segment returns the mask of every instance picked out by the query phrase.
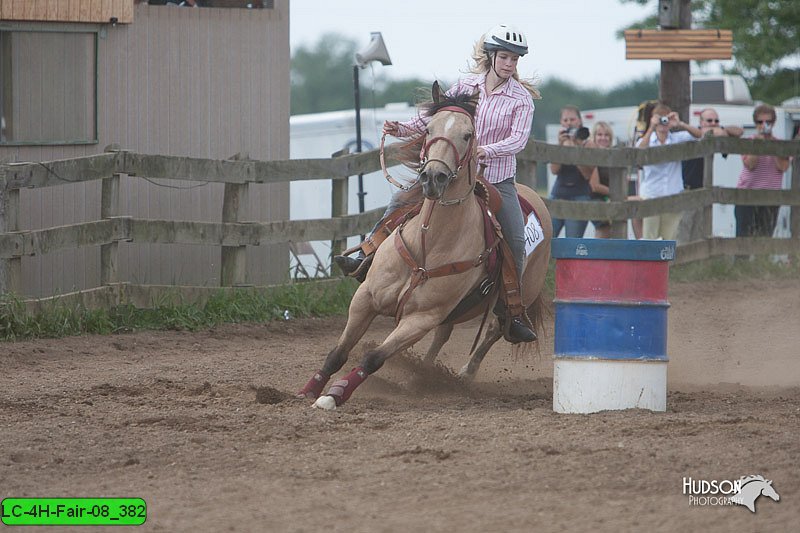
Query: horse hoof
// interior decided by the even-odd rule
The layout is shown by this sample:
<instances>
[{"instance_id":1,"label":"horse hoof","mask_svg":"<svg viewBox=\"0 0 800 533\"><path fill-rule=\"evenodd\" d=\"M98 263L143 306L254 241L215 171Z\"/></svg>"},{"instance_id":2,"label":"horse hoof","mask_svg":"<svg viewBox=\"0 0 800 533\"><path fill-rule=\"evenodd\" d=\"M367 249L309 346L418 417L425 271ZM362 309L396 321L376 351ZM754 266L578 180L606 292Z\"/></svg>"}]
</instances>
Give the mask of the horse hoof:
<instances>
[{"instance_id":1,"label":"horse hoof","mask_svg":"<svg viewBox=\"0 0 800 533\"><path fill-rule=\"evenodd\" d=\"M318 398L311 407L331 411L336 409L336 403L334 398L330 395L326 395Z\"/></svg>"},{"instance_id":2,"label":"horse hoof","mask_svg":"<svg viewBox=\"0 0 800 533\"><path fill-rule=\"evenodd\" d=\"M464 365L460 370L458 373L458 377L464 381L471 381L475 378L474 373L470 372L469 365Z\"/></svg>"}]
</instances>

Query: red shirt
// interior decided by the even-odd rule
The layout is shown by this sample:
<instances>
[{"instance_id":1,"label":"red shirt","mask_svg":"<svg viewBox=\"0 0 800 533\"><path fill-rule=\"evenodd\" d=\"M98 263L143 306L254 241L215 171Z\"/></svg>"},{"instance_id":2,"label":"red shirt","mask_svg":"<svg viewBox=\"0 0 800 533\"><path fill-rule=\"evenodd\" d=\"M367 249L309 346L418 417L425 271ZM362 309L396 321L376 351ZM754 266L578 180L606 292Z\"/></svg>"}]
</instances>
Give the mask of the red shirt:
<instances>
[{"instance_id":1,"label":"red shirt","mask_svg":"<svg viewBox=\"0 0 800 533\"><path fill-rule=\"evenodd\" d=\"M754 169L750 170L746 167L743 168L738 179L737 188L750 189L770 189L777 190L782 188L784 171L778 169L774 156L762 155L758 157L756 165Z\"/></svg>"}]
</instances>

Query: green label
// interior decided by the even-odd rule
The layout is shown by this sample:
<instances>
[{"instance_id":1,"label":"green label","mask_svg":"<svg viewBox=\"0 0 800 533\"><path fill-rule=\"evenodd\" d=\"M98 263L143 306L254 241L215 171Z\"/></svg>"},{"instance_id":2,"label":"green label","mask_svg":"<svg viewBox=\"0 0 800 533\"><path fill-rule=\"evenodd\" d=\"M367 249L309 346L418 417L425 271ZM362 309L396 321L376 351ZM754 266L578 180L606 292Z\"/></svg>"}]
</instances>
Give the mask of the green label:
<instances>
[{"instance_id":1,"label":"green label","mask_svg":"<svg viewBox=\"0 0 800 533\"><path fill-rule=\"evenodd\" d=\"M141 525L146 521L147 507L146 502L140 498L4 498L0 504L0 516L3 524L10 526L17 525Z\"/></svg>"}]
</instances>

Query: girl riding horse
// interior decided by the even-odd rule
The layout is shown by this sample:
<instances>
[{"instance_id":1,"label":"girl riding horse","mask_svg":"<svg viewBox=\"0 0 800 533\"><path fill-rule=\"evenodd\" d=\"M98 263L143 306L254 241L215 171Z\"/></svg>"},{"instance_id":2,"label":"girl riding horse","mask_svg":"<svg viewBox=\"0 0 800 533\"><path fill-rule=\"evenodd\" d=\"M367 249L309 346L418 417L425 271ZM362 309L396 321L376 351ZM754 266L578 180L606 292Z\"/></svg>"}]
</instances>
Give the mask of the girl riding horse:
<instances>
[{"instance_id":1,"label":"girl riding horse","mask_svg":"<svg viewBox=\"0 0 800 533\"><path fill-rule=\"evenodd\" d=\"M534 88L518 78L517 61L528 52L527 40L523 33L513 26L500 24L490 29L476 44L473 54L474 64L471 75L462 79L447 92L448 96L477 92L479 96L476 112L475 129L478 159L485 164L484 178L499 191L503 201L502 208L495 214L513 255L516 277L507 283L508 301L518 300L520 293L519 278L522 272L525 253L524 221L515 186L516 164L515 154L523 150L529 138L534 110L533 97L540 96ZM519 306L504 309L511 323L507 325L506 339L511 343L532 342L537 336L524 319L524 309ZM424 133L429 118L418 117L408 122L385 122L384 134L407 137ZM345 274L353 274L358 270L364 257L363 252L358 259L338 255L333 259ZM394 210L394 205L390 204L387 215Z\"/></svg>"}]
</instances>

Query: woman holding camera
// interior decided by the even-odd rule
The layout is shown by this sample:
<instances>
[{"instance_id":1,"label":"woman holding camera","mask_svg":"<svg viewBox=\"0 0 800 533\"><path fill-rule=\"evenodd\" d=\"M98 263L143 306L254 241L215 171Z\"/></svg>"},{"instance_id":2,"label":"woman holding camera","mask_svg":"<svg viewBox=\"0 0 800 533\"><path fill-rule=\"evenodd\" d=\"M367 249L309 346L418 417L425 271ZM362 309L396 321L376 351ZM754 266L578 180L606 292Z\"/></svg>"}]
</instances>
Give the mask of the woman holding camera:
<instances>
[{"instance_id":1,"label":"woman holding camera","mask_svg":"<svg viewBox=\"0 0 800 533\"><path fill-rule=\"evenodd\" d=\"M578 166L569 164L551 163L550 170L557 177L551 192L551 199L578 201L590 201L592 192L589 181L595 167ZM590 135L589 130L583 126L579 108L573 105L566 105L561 110L560 124L562 128L558 136L559 146L584 146ZM553 238L558 237L562 227L565 227L566 237L582 238L588 225L588 220L566 220L553 217Z\"/></svg>"},{"instance_id":2,"label":"woman holding camera","mask_svg":"<svg viewBox=\"0 0 800 533\"><path fill-rule=\"evenodd\" d=\"M654 107L648 127L641 139L637 142L637 147L643 148L667 145L690 141L702 136L701 130L680 120L677 113L672 111L667 105L660 103ZM644 166L639 195L643 199L650 199L678 194L684 190L681 161L670 161L663 163ZM667 213L643 218L643 238L672 240L676 238L682 212Z\"/></svg>"},{"instance_id":3,"label":"woman holding camera","mask_svg":"<svg viewBox=\"0 0 800 533\"><path fill-rule=\"evenodd\" d=\"M751 189L781 189L783 184L783 173L789 168L789 159L770 155L752 155L746 154L741 156L744 167L741 171L736 188ZM775 228L779 206L749 206L737 205L734 212L736 221L736 236L764 236L771 237ZM755 107L753 114L753 119L756 126L756 135L750 138L772 140L776 139L771 132L776 120L775 108L767 104L761 104Z\"/></svg>"}]
</instances>

